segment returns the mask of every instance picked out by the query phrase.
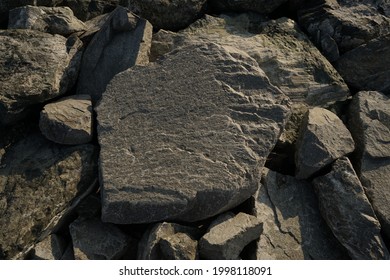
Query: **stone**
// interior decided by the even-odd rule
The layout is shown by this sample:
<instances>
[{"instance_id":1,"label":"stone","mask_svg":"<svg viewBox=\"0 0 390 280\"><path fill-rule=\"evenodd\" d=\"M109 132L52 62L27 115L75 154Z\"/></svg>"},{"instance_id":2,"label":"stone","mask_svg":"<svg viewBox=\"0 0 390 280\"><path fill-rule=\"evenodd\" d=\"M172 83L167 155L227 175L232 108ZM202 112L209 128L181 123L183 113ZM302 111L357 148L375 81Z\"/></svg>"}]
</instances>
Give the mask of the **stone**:
<instances>
[{"instance_id":1,"label":"stone","mask_svg":"<svg viewBox=\"0 0 390 280\"><path fill-rule=\"evenodd\" d=\"M357 149L355 156L356 171L360 178L362 184L376 214L382 226L382 230L387 237L390 238L390 184L389 180L390 168L390 98L378 92L360 92L355 95L349 108L349 128L355 140Z\"/></svg>"},{"instance_id":2,"label":"stone","mask_svg":"<svg viewBox=\"0 0 390 280\"><path fill-rule=\"evenodd\" d=\"M76 32L84 31L86 28L85 24L74 16L72 10L67 7L45 7L25 6L10 10L9 17L8 29L29 29L36 30L53 34L57 34L65 36L68 36Z\"/></svg>"},{"instance_id":3,"label":"stone","mask_svg":"<svg viewBox=\"0 0 390 280\"><path fill-rule=\"evenodd\" d=\"M224 48L217 44L195 44L184 47L162 60L146 67L136 66L115 76L108 87L96 109L98 121L98 138L101 149L100 158L103 221L121 224L146 223L168 220L193 222L214 216L240 204L251 196L257 189L259 172L282 131L289 113L288 101L283 93L272 85L254 60L234 48Z\"/></svg>"},{"instance_id":4,"label":"stone","mask_svg":"<svg viewBox=\"0 0 390 280\"><path fill-rule=\"evenodd\" d=\"M205 4L208 0L129 0L129 8L133 11L149 21L155 29L163 29L177 31L186 27L202 16Z\"/></svg>"},{"instance_id":5,"label":"stone","mask_svg":"<svg viewBox=\"0 0 390 280\"><path fill-rule=\"evenodd\" d=\"M324 220L321 216L318 206L318 201L311 183L301 180L266 169L264 169L260 188L253 197L254 205L252 214L256 216L259 221L263 223L263 230L257 243L256 250L254 258L260 260L332 260L345 258L342 247L334 236Z\"/></svg>"},{"instance_id":6,"label":"stone","mask_svg":"<svg viewBox=\"0 0 390 280\"><path fill-rule=\"evenodd\" d=\"M60 260L62 257L66 249L66 243L64 239L60 236L56 234L52 234L47 237L35 245L33 252L34 252L32 258L32 259L39 260Z\"/></svg>"},{"instance_id":7,"label":"stone","mask_svg":"<svg viewBox=\"0 0 390 280\"><path fill-rule=\"evenodd\" d=\"M38 133L34 133L7 148L1 163L0 174L0 229L0 250L6 259L16 258L21 251L28 248L46 236L54 227L59 215L63 217L63 212L77 204L80 198L91 191L90 186L96 176L96 154L94 145L83 145L67 147L55 144L47 140Z\"/></svg>"},{"instance_id":8,"label":"stone","mask_svg":"<svg viewBox=\"0 0 390 280\"><path fill-rule=\"evenodd\" d=\"M296 177L300 179L309 178L322 169L330 164L337 159L354 151L355 145L352 135L337 115L326 109L316 107L309 110L303 120L298 138L296 144L296 155L295 159L296 165Z\"/></svg>"},{"instance_id":9,"label":"stone","mask_svg":"<svg viewBox=\"0 0 390 280\"><path fill-rule=\"evenodd\" d=\"M78 95L64 98L56 102L45 105L41 112L39 125L42 133L45 137L54 142L61 144L74 145L87 143L91 141L93 136L92 131L93 124L92 121L92 103L89 95Z\"/></svg>"},{"instance_id":10,"label":"stone","mask_svg":"<svg viewBox=\"0 0 390 280\"><path fill-rule=\"evenodd\" d=\"M240 258L239 255L245 246L249 244L252 241L259 238L263 228L263 223L261 222L254 216L241 212L236 215L218 223L210 226L207 232L199 241L199 253L201 257L208 259L236 260Z\"/></svg>"},{"instance_id":11,"label":"stone","mask_svg":"<svg viewBox=\"0 0 390 280\"><path fill-rule=\"evenodd\" d=\"M73 37L67 39L59 35L53 35L33 30L0 30L0 85L0 126L9 125L13 124L20 120L27 115L33 106L62 95L72 88L76 81L82 53L79 50L82 45L81 41Z\"/></svg>"},{"instance_id":12,"label":"stone","mask_svg":"<svg viewBox=\"0 0 390 280\"><path fill-rule=\"evenodd\" d=\"M98 218L86 219L81 217L75 220L69 227L70 233L72 238L74 254L76 260L113 260L118 259L126 252L129 237L118 228L115 225L103 223Z\"/></svg>"},{"instance_id":13,"label":"stone","mask_svg":"<svg viewBox=\"0 0 390 280\"><path fill-rule=\"evenodd\" d=\"M193 260L197 259L197 250L198 242L192 239L188 234L180 232L166 237L161 238L159 243L162 254L164 259L171 260Z\"/></svg>"},{"instance_id":14,"label":"stone","mask_svg":"<svg viewBox=\"0 0 390 280\"><path fill-rule=\"evenodd\" d=\"M91 20L95 17L108 13L112 12L123 0L62 0L62 5L68 6L72 10L76 17L83 21Z\"/></svg>"},{"instance_id":15,"label":"stone","mask_svg":"<svg viewBox=\"0 0 390 280\"><path fill-rule=\"evenodd\" d=\"M377 259L389 259L389 254L380 234L381 229L380 224L376 217L374 212L361 184L348 158L345 157L337 160L332 167L332 171L324 176L318 177L312 181L319 199L319 205L322 215L338 240L347 250L352 259L368 260Z\"/></svg>"},{"instance_id":16,"label":"stone","mask_svg":"<svg viewBox=\"0 0 390 280\"><path fill-rule=\"evenodd\" d=\"M105 23L89 44L83 56L77 88L77 93L91 96L93 104L96 104L105 90L107 85L115 75L135 65L144 65L148 63L148 59L152 33L152 27L147 21L127 12L123 7L118 7L110 14Z\"/></svg>"},{"instance_id":17,"label":"stone","mask_svg":"<svg viewBox=\"0 0 390 280\"><path fill-rule=\"evenodd\" d=\"M169 51L184 45L190 40L211 42L228 47L233 47L238 49L243 53L255 59L259 66L265 73L273 85L278 87L288 95L293 103L305 103L311 106L327 106L336 102L345 100L349 95L349 90L342 78L333 67L311 42L307 36L302 32L294 21L286 18L281 18L277 20L262 20L261 17L249 14L242 14L237 16L222 15L218 17L206 16L178 34L173 33L161 32L161 36L155 34L153 44L158 44L153 49L153 56L158 58L158 51Z\"/></svg>"},{"instance_id":18,"label":"stone","mask_svg":"<svg viewBox=\"0 0 390 280\"><path fill-rule=\"evenodd\" d=\"M283 4L289 0L276 0L272 1L262 0L209 0L209 4L212 8L218 12L256 12L262 14L266 14L270 13L274 11Z\"/></svg>"},{"instance_id":19,"label":"stone","mask_svg":"<svg viewBox=\"0 0 390 280\"><path fill-rule=\"evenodd\" d=\"M336 62L335 66L346 82L350 87L358 91L368 90L369 91L379 91L390 95L390 70L388 66L390 62L390 33L385 36L379 37L346 53Z\"/></svg>"}]
</instances>

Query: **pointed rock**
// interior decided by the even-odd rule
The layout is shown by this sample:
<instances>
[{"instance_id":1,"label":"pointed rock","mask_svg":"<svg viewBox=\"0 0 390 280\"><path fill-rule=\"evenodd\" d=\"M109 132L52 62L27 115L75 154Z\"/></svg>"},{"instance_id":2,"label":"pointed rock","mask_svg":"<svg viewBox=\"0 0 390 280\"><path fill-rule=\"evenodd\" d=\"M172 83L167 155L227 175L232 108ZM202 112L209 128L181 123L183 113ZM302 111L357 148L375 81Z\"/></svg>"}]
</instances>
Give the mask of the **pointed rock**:
<instances>
[{"instance_id":1,"label":"pointed rock","mask_svg":"<svg viewBox=\"0 0 390 280\"><path fill-rule=\"evenodd\" d=\"M161 238L160 243L159 241L161 251L164 259L171 260L193 260L197 259L198 252L197 251L198 242L192 238L188 234L179 232L173 235L166 237Z\"/></svg>"}]
</instances>

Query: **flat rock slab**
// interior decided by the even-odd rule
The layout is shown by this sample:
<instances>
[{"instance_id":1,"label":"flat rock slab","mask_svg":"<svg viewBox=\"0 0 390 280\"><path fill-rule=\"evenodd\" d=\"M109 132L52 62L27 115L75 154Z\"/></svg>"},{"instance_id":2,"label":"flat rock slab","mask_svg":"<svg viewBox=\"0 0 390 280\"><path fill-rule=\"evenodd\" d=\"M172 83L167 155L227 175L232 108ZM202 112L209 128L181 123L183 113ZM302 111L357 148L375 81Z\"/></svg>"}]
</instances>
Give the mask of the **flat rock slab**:
<instances>
[{"instance_id":1,"label":"flat rock slab","mask_svg":"<svg viewBox=\"0 0 390 280\"><path fill-rule=\"evenodd\" d=\"M341 158L334 163L331 172L324 176L316 178L313 182L319 201L320 211L336 237L347 250L352 259L389 259L389 254L381 236L381 228L375 214L359 180L348 158Z\"/></svg>"},{"instance_id":2,"label":"flat rock slab","mask_svg":"<svg viewBox=\"0 0 390 280\"><path fill-rule=\"evenodd\" d=\"M226 49L214 44L195 44L183 48L158 63L151 64L147 67L134 67L116 76L110 84L97 108L98 122L98 137L101 149L100 158L102 197L102 217L104 221L123 224L147 223L169 219L188 221L197 221L213 216L239 204L251 196L257 189L259 172L280 134L289 112L285 95L272 85L254 60L233 48Z\"/></svg>"}]
</instances>

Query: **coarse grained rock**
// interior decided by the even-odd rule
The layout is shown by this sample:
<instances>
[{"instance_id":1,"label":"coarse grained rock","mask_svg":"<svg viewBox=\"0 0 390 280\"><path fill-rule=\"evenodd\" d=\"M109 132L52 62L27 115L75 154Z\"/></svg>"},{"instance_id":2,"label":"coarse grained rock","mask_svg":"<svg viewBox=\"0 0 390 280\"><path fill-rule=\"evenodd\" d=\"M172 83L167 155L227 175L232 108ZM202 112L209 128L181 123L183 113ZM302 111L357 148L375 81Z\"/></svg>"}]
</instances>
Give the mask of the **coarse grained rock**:
<instances>
[{"instance_id":1,"label":"coarse grained rock","mask_svg":"<svg viewBox=\"0 0 390 280\"><path fill-rule=\"evenodd\" d=\"M82 45L81 41L76 38L72 37L68 39L59 35L53 35L33 30L21 30L0 30L0 125L9 125L14 123L25 117L31 107L64 94L75 84L77 77L82 53L79 51Z\"/></svg>"},{"instance_id":2,"label":"coarse grained rock","mask_svg":"<svg viewBox=\"0 0 390 280\"><path fill-rule=\"evenodd\" d=\"M256 12L262 14L267 14L272 12L288 0L276 0L272 1L264 0L209 0L209 4L215 11L220 12Z\"/></svg>"},{"instance_id":3,"label":"coarse grained rock","mask_svg":"<svg viewBox=\"0 0 390 280\"><path fill-rule=\"evenodd\" d=\"M349 86L354 89L360 91L366 90L370 91L379 91L390 95L390 71L389 67L390 61L390 33L386 35L379 37L344 54L334 65Z\"/></svg>"},{"instance_id":4,"label":"coarse grained rock","mask_svg":"<svg viewBox=\"0 0 390 280\"><path fill-rule=\"evenodd\" d=\"M259 238L263 228L263 222L261 222L254 216L241 212L240 213L221 222L210 226L207 232L199 241L199 252L200 256L206 259L215 259L234 260L239 259L239 255L245 246L249 244L252 241Z\"/></svg>"},{"instance_id":5,"label":"coarse grained rock","mask_svg":"<svg viewBox=\"0 0 390 280\"><path fill-rule=\"evenodd\" d=\"M77 95L64 98L52 103L46 104L41 112L39 125L42 133L45 137L54 142L61 144L75 145L89 143L92 139L92 126L93 128L92 105L91 100L89 95Z\"/></svg>"},{"instance_id":6,"label":"coarse grained rock","mask_svg":"<svg viewBox=\"0 0 390 280\"><path fill-rule=\"evenodd\" d=\"M326 109L315 107L307 112L302 122L298 138L296 142L296 151L295 155L296 171L296 177L300 179L308 178L330 164L335 160L354 151L355 145L352 135L337 115Z\"/></svg>"},{"instance_id":7,"label":"coarse grained rock","mask_svg":"<svg viewBox=\"0 0 390 280\"><path fill-rule=\"evenodd\" d=\"M152 27L146 20L142 19L131 13L127 13L126 9L122 7L118 7L110 14L105 23L89 44L83 55L77 89L77 94L83 94L90 95L94 104L98 101L105 90L107 85L115 75L135 65L143 65L149 63L149 52L151 41L152 31Z\"/></svg>"},{"instance_id":8,"label":"coarse grained rock","mask_svg":"<svg viewBox=\"0 0 390 280\"><path fill-rule=\"evenodd\" d=\"M267 77L254 60L235 48L225 48L212 43L194 43L173 53L163 60L145 67L136 66L121 73L112 80L96 110L98 121L98 137L101 149L100 158L102 201L102 217L104 221L123 224L134 223L147 223L169 219L185 221L197 221L216 215L241 203L252 195L257 189L259 172L282 130L289 113L288 102L285 95L270 83Z\"/></svg>"},{"instance_id":9,"label":"coarse grained rock","mask_svg":"<svg viewBox=\"0 0 390 280\"><path fill-rule=\"evenodd\" d=\"M84 31L86 28L85 24L74 16L72 10L67 7L48 7L24 6L11 10L9 13L8 29L29 29L36 30L53 34L57 34L65 36L68 36L76 32Z\"/></svg>"},{"instance_id":10,"label":"coarse grained rock","mask_svg":"<svg viewBox=\"0 0 390 280\"><path fill-rule=\"evenodd\" d=\"M112 12L118 5L126 1L122 0L62 0L62 5L70 7L76 17L83 21L91 20L95 17L108 13Z\"/></svg>"},{"instance_id":11,"label":"coarse grained rock","mask_svg":"<svg viewBox=\"0 0 390 280\"><path fill-rule=\"evenodd\" d=\"M254 196L254 202L253 213L263 224L263 231L257 244L255 259L284 260L296 260L309 259L326 260L343 259L345 258L342 246L338 242L321 216L318 206L318 201L311 184L305 181L301 180L266 169L264 169L260 188Z\"/></svg>"},{"instance_id":12,"label":"coarse grained rock","mask_svg":"<svg viewBox=\"0 0 390 280\"><path fill-rule=\"evenodd\" d=\"M381 223L383 232L390 238L390 184L389 180L390 168L390 98L378 92L370 91L372 92L360 92L355 95L349 108L349 128L355 140L357 149L355 156L356 171L359 176L366 193L378 218Z\"/></svg>"},{"instance_id":13,"label":"coarse grained rock","mask_svg":"<svg viewBox=\"0 0 390 280\"><path fill-rule=\"evenodd\" d=\"M163 29L177 31L186 27L202 16L205 4L208 0L129 0L127 6L133 11L149 21L155 29Z\"/></svg>"},{"instance_id":14,"label":"coarse grained rock","mask_svg":"<svg viewBox=\"0 0 390 280\"><path fill-rule=\"evenodd\" d=\"M158 57L158 53L163 54L163 52L186 44L188 38L199 41L212 42L228 47L233 47L241 50L241 52L250 56L257 61L260 67L267 75L271 83L285 92L294 103L306 103L312 106L324 106L339 101L345 100L349 94L349 90L341 77L334 68L299 28L295 22L286 18L281 18L277 20L258 22L258 18L250 14L242 14L238 16L222 15L218 17L207 16L203 19L199 20L186 29L177 34L164 31L158 33L154 36L153 45L153 57Z\"/></svg>"},{"instance_id":15,"label":"coarse grained rock","mask_svg":"<svg viewBox=\"0 0 390 280\"><path fill-rule=\"evenodd\" d=\"M62 215L65 210L72 207L79 202L79 198L91 191L90 187L91 183L96 176L96 154L94 145L83 145L68 147L52 143L37 133L33 133L8 148L1 162L0 175L0 229L0 250L6 259L10 259L16 257L18 253L44 238L47 233L54 227L59 215Z\"/></svg>"},{"instance_id":16,"label":"coarse grained rock","mask_svg":"<svg viewBox=\"0 0 390 280\"><path fill-rule=\"evenodd\" d=\"M113 224L103 223L97 218L86 218L80 217L70 224L69 228L73 244L74 255L76 260L110 260L119 259L126 251L128 244L129 237Z\"/></svg>"},{"instance_id":17,"label":"coarse grained rock","mask_svg":"<svg viewBox=\"0 0 390 280\"><path fill-rule=\"evenodd\" d=\"M352 259L389 259L389 254L381 236L381 228L375 214L360 182L348 158L344 157L339 159L333 164L331 172L312 181L319 199L319 204L320 210L324 218L336 237L347 250Z\"/></svg>"},{"instance_id":18,"label":"coarse grained rock","mask_svg":"<svg viewBox=\"0 0 390 280\"><path fill-rule=\"evenodd\" d=\"M38 260L60 260L62 257L66 249L66 241L60 236L56 234L51 234L35 245L33 251L31 258L31 259Z\"/></svg>"},{"instance_id":19,"label":"coarse grained rock","mask_svg":"<svg viewBox=\"0 0 390 280\"><path fill-rule=\"evenodd\" d=\"M164 259L171 260L193 260L197 259L198 252L197 251L198 242L185 233L178 232L178 233L166 237L162 237L159 243L160 249Z\"/></svg>"}]
</instances>

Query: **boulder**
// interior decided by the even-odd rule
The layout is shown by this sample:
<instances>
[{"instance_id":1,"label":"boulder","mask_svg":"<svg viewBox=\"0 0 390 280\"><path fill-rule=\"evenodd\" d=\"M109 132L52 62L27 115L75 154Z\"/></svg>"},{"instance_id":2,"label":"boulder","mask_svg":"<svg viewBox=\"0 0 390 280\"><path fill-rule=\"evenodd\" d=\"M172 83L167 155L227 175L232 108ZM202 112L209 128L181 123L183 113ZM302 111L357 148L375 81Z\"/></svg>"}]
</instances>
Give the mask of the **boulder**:
<instances>
[{"instance_id":1,"label":"boulder","mask_svg":"<svg viewBox=\"0 0 390 280\"><path fill-rule=\"evenodd\" d=\"M152 27L147 21L127 12L123 7L118 7L107 18L105 23L97 33L89 44L83 56L77 88L77 93L80 94L90 95L94 104L98 101L105 90L107 85L116 74L125 70L135 65L143 65L149 63L149 52L151 41L152 31Z\"/></svg>"},{"instance_id":2,"label":"boulder","mask_svg":"<svg viewBox=\"0 0 390 280\"><path fill-rule=\"evenodd\" d=\"M161 252L163 256L163 259L172 260L193 260L197 259L198 252L197 251L198 242L189 235L185 233L179 232L177 233L166 237L162 237L159 243Z\"/></svg>"},{"instance_id":3,"label":"boulder","mask_svg":"<svg viewBox=\"0 0 390 280\"><path fill-rule=\"evenodd\" d=\"M155 29L163 29L176 31L185 28L203 15L203 9L207 0L129 0L128 5L131 10L149 21Z\"/></svg>"},{"instance_id":4,"label":"boulder","mask_svg":"<svg viewBox=\"0 0 390 280\"><path fill-rule=\"evenodd\" d=\"M134 67L117 75L111 82L97 107L98 137L101 149L100 158L102 197L102 217L104 221L122 224L147 223L169 219L185 221L196 221L211 217L238 205L250 197L257 189L259 172L284 127L289 112L288 101L283 93L271 84L256 62L238 49L221 47L215 44L195 44L181 48L163 60L145 67Z\"/></svg>"},{"instance_id":5,"label":"boulder","mask_svg":"<svg viewBox=\"0 0 390 280\"><path fill-rule=\"evenodd\" d=\"M344 157L336 161L332 167L332 171L324 176L318 177L312 181L319 199L319 204L320 210L324 218L336 237L347 250L352 259L389 259L389 254L380 234L381 228L375 214L360 182L348 158Z\"/></svg>"},{"instance_id":6,"label":"boulder","mask_svg":"<svg viewBox=\"0 0 390 280\"><path fill-rule=\"evenodd\" d=\"M54 142L61 144L75 145L89 143L92 139L92 103L89 95L77 95L75 96L67 97L56 102L47 104L43 109L41 113L39 126L42 133L45 137Z\"/></svg>"},{"instance_id":7,"label":"boulder","mask_svg":"<svg viewBox=\"0 0 390 280\"><path fill-rule=\"evenodd\" d=\"M343 249L330 230L321 216L318 206L318 201L311 184L305 181L301 180L266 169L264 169L260 188L253 198L254 202L253 213L259 221L263 223L263 230L257 243L256 250L254 258L260 260L311 260L309 259L324 260L345 259Z\"/></svg>"},{"instance_id":8,"label":"boulder","mask_svg":"<svg viewBox=\"0 0 390 280\"><path fill-rule=\"evenodd\" d=\"M359 92L353 99L349 109L349 128L355 140L357 149L355 156L356 169L366 193L378 218L381 223L383 231L389 239L390 237L390 183L389 179L390 169L390 98L378 92Z\"/></svg>"},{"instance_id":9,"label":"boulder","mask_svg":"<svg viewBox=\"0 0 390 280\"><path fill-rule=\"evenodd\" d=\"M66 249L66 243L64 239L60 236L56 234L51 234L41 241L34 246L33 253L31 258L35 260L60 260L62 257Z\"/></svg>"},{"instance_id":10,"label":"boulder","mask_svg":"<svg viewBox=\"0 0 390 280\"><path fill-rule=\"evenodd\" d=\"M267 14L272 12L276 9L283 4L289 0L276 0L272 1L264 0L209 0L209 4L211 8L215 11L220 13L223 12L256 12L262 14Z\"/></svg>"},{"instance_id":11,"label":"boulder","mask_svg":"<svg viewBox=\"0 0 390 280\"><path fill-rule=\"evenodd\" d=\"M84 31L86 28L85 24L74 16L72 10L67 7L45 7L25 6L10 10L9 17L8 29L29 29L36 30L53 34L57 34L65 36L68 36L76 32Z\"/></svg>"},{"instance_id":12,"label":"boulder","mask_svg":"<svg viewBox=\"0 0 390 280\"><path fill-rule=\"evenodd\" d=\"M51 230L66 210L75 206L81 198L91 191L90 186L96 176L95 147L91 145L83 145L68 147L58 145L46 140L43 136L37 133L28 136L7 149L1 163L0 174L0 250L6 259L16 258L19 252L28 248L38 241L43 239Z\"/></svg>"},{"instance_id":13,"label":"boulder","mask_svg":"<svg viewBox=\"0 0 390 280\"><path fill-rule=\"evenodd\" d=\"M81 55L80 49L82 45L81 41L73 37L67 39L59 35L53 35L33 30L0 30L0 126L13 124L26 116L29 111L33 106L64 94L74 85L77 77Z\"/></svg>"},{"instance_id":14,"label":"boulder","mask_svg":"<svg viewBox=\"0 0 390 280\"><path fill-rule=\"evenodd\" d=\"M87 21L103 14L109 13L113 11L120 3L125 2L124 0L61 0L63 5L70 7L76 17L83 21Z\"/></svg>"},{"instance_id":15,"label":"boulder","mask_svg":"<svg viewBox=\"0 0 390 280\"><path fill-rule=\"evenodd\" d=\"M258 219L254 216L241 212L231 218L230 214L227 218L222 218L219 222L212 224L205 235L199 240L199 252L200 256L206 259L211 259L236 260L240 258L240 254L244 247L254 240L259 238L263 228L263 222Z\"/></svg>"},{"instance_id":16,"label":"boulder","mask_svg":"<svg viewBox=\"0 0 390 280\"><path fill-rule=\"evenodd\" d=\"M303 120L298 138L296 144L296 152L295 156L296 168L296 177L300 179L308 178L337 159L354 151L355 145L351 134L341 120L332 112L322 108L317 107L309 110Z\"/></svg>"}]
</instances>

